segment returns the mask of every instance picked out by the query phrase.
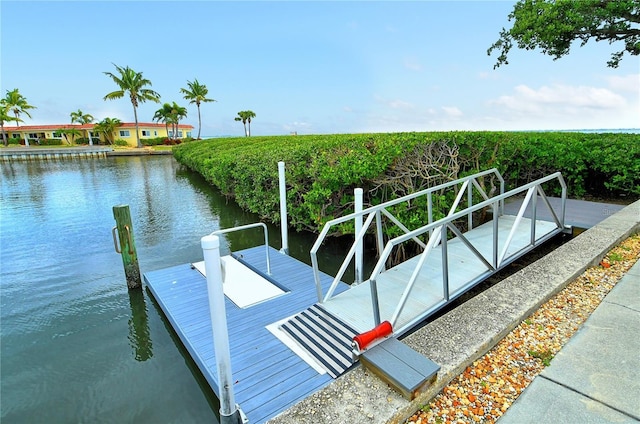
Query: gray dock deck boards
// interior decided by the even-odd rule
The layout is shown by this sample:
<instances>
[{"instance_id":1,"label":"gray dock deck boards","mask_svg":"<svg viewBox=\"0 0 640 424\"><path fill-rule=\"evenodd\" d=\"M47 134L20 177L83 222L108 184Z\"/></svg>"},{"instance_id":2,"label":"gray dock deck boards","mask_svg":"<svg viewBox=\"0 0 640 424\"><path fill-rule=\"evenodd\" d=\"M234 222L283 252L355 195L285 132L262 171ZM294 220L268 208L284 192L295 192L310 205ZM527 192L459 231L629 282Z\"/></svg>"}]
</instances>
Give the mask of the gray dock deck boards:
<instances>
[{"instance_id":1,"label":"gray dock deck boards","mask_svg":"<svg viewBox=\"0 0 640 424\"><path fill-rule=\"evenodd\" d=\"M571 226L583 229L587 229L592 227L625 207L625 205L613 204L571 199L566 199L565 224ZM523 198L518 198L505 204L504 213L508 215L516 215L522 204ZM537 213L539 219L552 221L552 217L545 205L539 201ZM561 199L554 197L547 197L555 212L561 210ZM525 211L525 217L531 217L531 204Z\"/></svg>"},{"instance_id":2,"label":"gray dock deck boards","mask_svg":"<svg viewBox=\"0 0 640 424\"><path fill-rule=\"evenodd\" d=\"M281 254L271 247L270 256L273 278L287 288L289 292L269 301L244 309L239 308L227 298L225 303L227 315L233 378L237 382L234 388L236 401L253 423L263 422L328 384L333 379L327 374L319 374L272 334L265 326L294 315L318 301L312 271L309 266L293 258ZM184 345L213 390L218 394L217 371L213 346L212 331L205 278L189 264L185 264L165 269L144 273L146 284ZM264 245L239 252L247 262L259 269L266 269ZM333 279L323 274L323 285L325 292ZM348 286L342 282L337 291L347 290Z\"/></svg>"}]
</instances>

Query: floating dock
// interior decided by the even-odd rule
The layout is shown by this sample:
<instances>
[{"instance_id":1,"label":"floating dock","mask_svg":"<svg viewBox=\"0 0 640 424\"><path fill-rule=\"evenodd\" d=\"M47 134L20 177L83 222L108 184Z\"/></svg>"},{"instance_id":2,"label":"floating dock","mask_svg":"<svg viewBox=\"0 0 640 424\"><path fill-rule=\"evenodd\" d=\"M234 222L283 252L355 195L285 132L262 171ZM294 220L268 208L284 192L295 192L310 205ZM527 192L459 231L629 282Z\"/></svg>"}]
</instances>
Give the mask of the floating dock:
<instances>
[{"instance_id":1,"label":"floating dock","mask_svg":"<svg viewBox=\"0 0 640 424\"><path fill-rule=\"evenodd\" d=\"M243 307L238 306L228 295L225 303L227 314L235 397L237 402L252 423L263 422L330 383L334 379L312 362L305 362L303 352L296 353L296 346L282 341L283 336L277 325L318 301L311 267L270 247L272 278L285 293L267 300ZM215 392L219 395L218 382L212 335L206 279L198 269L190 264L144 273L146 284L184 345ZM237 252L233 254L257 270L266 270L265 247L260 246ZM334 278L323 274L322 282L324 289L328 288ZM346 284L341 284L337 291L342 292L350 287Z\"/></svg>"},{"instance_id":2,"label":"floating dock","mask_svg":"<svg viewBox=\"0 0 640 424\"><path fill-rule=\"evenodd\" d=\"M224 292L235 401L252 424L265 422L324 387L354 364L360 352L350 346L353 337L387 320L393 327L393 336L404 334L454 299L547 240L569 229L564 224L566 187L559 172L505 193L502 177L493 169L364 210L327 222L311 252L311 267L269 246L265 230L265 245L236 252L219 260ZM145 283L202 373L219 397L220 391L204 264L197 262L145 273ZM411 231L389 212L402 203L424 195L431 211L431 195L446 189L455 189L456 198L447 216ZM331 227L354 219L356 231L353 245L335 277L318 271L316 254ZM359 256L367 231L377 233L377 263L369 278L358 282ZM387 269L387 260L396 247L413 241L422 247L422 254ZM563 198L557 210L547 198L541 185L557 182L562 186ZM386 241L379 233L383 216L402 230L402 235ZM503 214L505 198L525 196L514 215ZM484 178L491 178L501 186L499 195L491 198L484 192ZM341 281L348 264L355 260L356 282L351 287ZM468 229L463 233L456 228L462 221ZM475 222L483 215L491 218L485 222ZM539 218L546 212L551 220Z\"/></svg>"}]
</instances>

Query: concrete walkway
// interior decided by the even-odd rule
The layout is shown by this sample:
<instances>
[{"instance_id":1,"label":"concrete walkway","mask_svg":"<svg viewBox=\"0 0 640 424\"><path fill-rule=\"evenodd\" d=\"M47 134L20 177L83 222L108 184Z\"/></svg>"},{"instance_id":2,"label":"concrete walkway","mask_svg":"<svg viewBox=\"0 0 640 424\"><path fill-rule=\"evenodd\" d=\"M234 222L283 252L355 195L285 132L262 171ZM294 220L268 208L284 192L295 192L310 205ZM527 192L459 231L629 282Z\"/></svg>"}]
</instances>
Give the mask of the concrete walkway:
<instances>
[{"instance_id":1,"label":"concrete walkway","mask_svg":"<svg viewBox=\"0 0 640 424\"><path fill-rule=\"evenodd\" d=\"M637 262L625 276L612 290L579 330L553 359L550 365L537 377L498 421L499 424L558 423L602 423L606 422L635 423L640 422L640 262Z\"/></svg>"}]
</instances>

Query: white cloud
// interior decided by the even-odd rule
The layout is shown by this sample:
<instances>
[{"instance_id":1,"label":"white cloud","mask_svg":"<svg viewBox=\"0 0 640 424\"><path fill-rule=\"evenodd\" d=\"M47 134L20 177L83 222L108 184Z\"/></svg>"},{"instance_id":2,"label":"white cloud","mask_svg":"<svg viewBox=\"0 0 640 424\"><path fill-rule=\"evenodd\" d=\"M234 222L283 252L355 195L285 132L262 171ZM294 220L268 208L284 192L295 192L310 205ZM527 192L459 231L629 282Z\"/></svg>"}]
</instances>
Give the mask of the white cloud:
<instances>
[{"instance_id":1,"label":"white cloud","mask_svg":"<svg viewBox=\"0 0 640 424\"><path fill-rule=\"evenodd\" d=\"M614 76L607 78L610 88L615 91L620 91L634 93L637 95L640 93L640 74L632 74L625 76Z\"/></svg>"},{"instance_id":2,"label":"white cloud","mask_svg":"<svg viewBox=\"0 0 640 424\"><path fill-rule=\"evenodd\" d=\"M313 127L312 123L295 121L290 123L282 125L284 132L295 133L308 134L313 132Z\"/></svg>"},{"instance_id":3,"label":"white cloud","mask_svg":"<svg viewBox=\"0 0 640 424\"><path fill-rule=\"evenodd\" d=\"M584 86L571 86L558 84L553 86L543 86L538 89L534 89L524 85L519 85L515 87L515 92L511 95L505 95L488 103L516 110L530 111L533 110L539 110L545 107L555 107L561 109L578 107L583 108L606 109L611 109L620 107L626 104L625 98L608 89Z\"/></svg>"},{"instance_id":4,"label":"white cloud","mask_svg":"<svg viewBox=\"0 0 640 424\"><path fill-rule=\"evenodd\" d=\"M397 100L388 101L387 104L393 109L413 109L413 104L410 103L399 99L395 99Z\"/></svg>"},{"instance_id":5,"label":"white cloud","mask_svg":"<svg viewBox=\"0 0 640 424\"><path fill-rule=\"evenodd\" d=\"M457 118L463 116L463 112L458 108L454 106L441 106L444 111L447 117L452 118Z\"/></svg>"}]
</instances>

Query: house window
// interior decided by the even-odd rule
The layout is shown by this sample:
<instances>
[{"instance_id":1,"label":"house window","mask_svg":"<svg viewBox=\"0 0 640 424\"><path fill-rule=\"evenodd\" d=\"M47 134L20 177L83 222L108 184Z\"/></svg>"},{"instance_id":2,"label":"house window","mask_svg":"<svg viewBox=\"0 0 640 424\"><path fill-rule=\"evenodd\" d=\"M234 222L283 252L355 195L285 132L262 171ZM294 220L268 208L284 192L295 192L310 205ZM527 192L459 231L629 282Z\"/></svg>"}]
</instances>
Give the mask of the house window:
<instances>
[{"instance_id":1,"label":"house window","mask_svg":"<svg viewBox=\"0 0 640 424\"><path fill-rule=\"evenodd\" d=\"M36 133L29 133L28 136L29 139L36 139L38 138L38 134Z\"/></svg>"},{"instance_id":2,"label":"house window","mask_svg":"<svg viewBox=\"0 0 640 424\"><path fill-rule=\"evenodd\" d=\"M192 132L190 131L188 132L187 133L187 137L190 138L192 137Z\"/></svg>"},{"instance_id":3,"label":"house window","mask_svg":"<svg viewBox=\"0 0 640 424\"><path fill-rule=\"evenodd\" d=\"M183 131L179 130L181 131L178 131L178 138L182 138L183 134ZM174 134L174 132L173 131L169 131L169 135L167 135L171 138L173 138Z\"/></svg>"},{"instance_id":4,"label":"house window","mask_svg":"<svg viewBox=\"0 0 640 424\"><path fill-rule=\"evenodd\" d=\"M151 136L151 132L148 130L142 130L141 133L143 137L149 137Z\"/></svg>"},{"instance_id":5,"label":"house window","mask_svg":"<svg viewBox=\"0 0 640 424\"><path fill-rule=\"evenodd\" d=\"M98 132L91 131L90 134L92 138L100 138L100 133Z\"/></svg>"},{"instance_id":6,"label":"house window","mask_svg":"<svg viewBox=\"0 0 640 424\"><path fill-rule=\"evenodd\" d=\"M13 133L12 136L12 138L17 139L19 139L20 138L20 134L18 133Z\"/></svg>"},{"instance_id":7,"label":"house window","mask_svg":"<svg viewBox=\"0 0 640 424\"><path fill-rule=\"evenodd\" d=\"M158 132L154 130L154 136L157 136L158 134Z\"/></svg>"},{"instance_id":8,"label":"house window","mask_svg":"<svg viewBox=\"0 0 640 424\"><path fill-rule=\"evenodd\" d=\"M52 138L62 138L62 133L58 131L52 133Z\"/></svg>"},{"instance_id":9,"label":"house window","mask_svg":"<svg viewBox=\"0 0 640 424\"><path fill-rule=\"evenodd\" d=\"M119 132L119 136L122 137L130 137L130 131L128 130L120 130Z\"/></svg>"}]
</instances>

